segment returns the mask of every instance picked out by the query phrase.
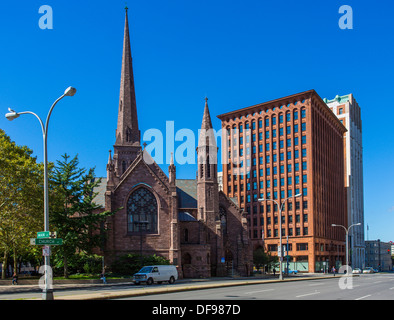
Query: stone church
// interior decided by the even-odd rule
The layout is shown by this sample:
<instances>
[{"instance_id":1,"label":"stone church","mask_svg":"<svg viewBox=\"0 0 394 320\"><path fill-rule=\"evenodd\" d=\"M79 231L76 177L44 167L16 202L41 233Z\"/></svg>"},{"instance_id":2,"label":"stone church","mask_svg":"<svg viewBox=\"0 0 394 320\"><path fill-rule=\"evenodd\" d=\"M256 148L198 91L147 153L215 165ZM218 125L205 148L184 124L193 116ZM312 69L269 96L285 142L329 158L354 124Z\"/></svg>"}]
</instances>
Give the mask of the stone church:
<instances>
[{"instance_id":1,"label":"stone church","mask_svg":"<svg viewBox=\"0 0 394 320\"><path fill-rule=\"evenodd\" d=\"M218 149L213 133L208 103L206 99L197 151L198 165L196 179L176 179L176 167L172 158L167 175L153 160L140 144L141 137L138 123L127 11L126 7L120 94L116 135L113 156L110 151L107 167L107 179L103 181L97 203L102 203L106 210L119 210L106 221L109 229L103 252L107 266L117 257L129 253L156 254L169 259L171 263L177 266L181 278L221 276L231 273L248 276L252 271L252 246L248 236L248 229L246 217L237 205L236 199L230 199L218 188L217 169L217 157Z\"/></svg>"}]
</instances>

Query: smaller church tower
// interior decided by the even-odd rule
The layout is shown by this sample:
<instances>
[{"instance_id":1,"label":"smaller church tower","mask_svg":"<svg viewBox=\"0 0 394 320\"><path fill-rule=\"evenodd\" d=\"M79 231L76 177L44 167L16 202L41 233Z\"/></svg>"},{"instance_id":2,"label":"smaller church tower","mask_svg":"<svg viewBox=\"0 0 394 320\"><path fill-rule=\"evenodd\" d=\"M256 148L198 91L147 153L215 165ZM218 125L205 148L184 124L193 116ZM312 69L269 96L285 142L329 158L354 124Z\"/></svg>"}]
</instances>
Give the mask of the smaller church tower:
<instances>
[{"instance_id":1,"label":"smaller church tower","mask_svg":"<svg viewBox=\"0 0 394 320\"><path fill-rule=\"evenodd\" d=\"M197 150L197 160L198 164L197 177L197 190L198 212L198 219L206 222L210 219L212 223L215 221L215 214L219 211L218 202L217 159L218 148L217 148L215 136L208 106L208 98L205 98L205 105L203 118L199 138Z\"/></svg>"}]
</instances>

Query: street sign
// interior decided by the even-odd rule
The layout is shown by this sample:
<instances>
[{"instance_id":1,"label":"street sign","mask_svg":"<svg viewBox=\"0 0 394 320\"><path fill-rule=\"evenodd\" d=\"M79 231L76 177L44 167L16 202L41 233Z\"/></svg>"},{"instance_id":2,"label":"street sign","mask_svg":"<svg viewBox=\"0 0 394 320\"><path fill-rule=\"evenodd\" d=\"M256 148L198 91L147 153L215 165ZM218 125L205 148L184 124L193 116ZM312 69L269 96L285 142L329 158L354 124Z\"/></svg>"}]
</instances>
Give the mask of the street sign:
<instances>
[{"instance_id":1,"label":"street sign","mask_svg":"<svg viewBox=\"0 0 394 320\"><path fill-rule=\"evenodd\" d=\"M40 232L37 232L37 237L38 239L49 238L56 238L57 236L56 232L44 231Z\"/></svg>"},{"instance_id":2,"label":"street sign","mask_svg":"<svg viewBox=\"0 0 394 320\"><path fill-rule=\"evenodd\" d=\"M33 245L62 245L63 243L63 239L57 239L59 238L53 239L39 239L31 238L30 240L30 244Z\"/></svg>"}]
</instances>

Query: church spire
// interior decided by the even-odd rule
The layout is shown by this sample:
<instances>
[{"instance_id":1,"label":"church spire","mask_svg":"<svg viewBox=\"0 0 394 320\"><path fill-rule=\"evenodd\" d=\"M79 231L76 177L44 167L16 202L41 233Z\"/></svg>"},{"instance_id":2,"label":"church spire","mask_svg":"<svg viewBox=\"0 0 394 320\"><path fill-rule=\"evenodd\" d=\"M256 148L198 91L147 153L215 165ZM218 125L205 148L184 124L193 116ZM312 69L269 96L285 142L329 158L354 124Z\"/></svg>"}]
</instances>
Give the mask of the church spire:
<instances>
[{"instance_id":1,"label":"church spire","mask_svg":"<svg viewBox=\"0 0 394 320\"><path fill-rule=\"evenodd\" d=\"M208 99L206 96L205 101L205 106L204 111L201 128L199 137L199 141L198 146L200 147L205 146L212 147L216 147L216 141L213 128L209 110L208 105Z\"/></svg>"},{"instance_id":2,"label":"church spire","mask_svg":"<svg viewBox=\"0 0 394 320\"><path fill-rule=\"evenodd\" d=\"M136 103L135 93L133 72L131 52L129 31L128 18L128 9L126 5L125 12L125 21L124 34L123 53L121 75L120 95L119 102L118 120L116 134L116 141L115 145L140 146L140 131L138 127L138 123Z\"/></svg>"}]
</instances>

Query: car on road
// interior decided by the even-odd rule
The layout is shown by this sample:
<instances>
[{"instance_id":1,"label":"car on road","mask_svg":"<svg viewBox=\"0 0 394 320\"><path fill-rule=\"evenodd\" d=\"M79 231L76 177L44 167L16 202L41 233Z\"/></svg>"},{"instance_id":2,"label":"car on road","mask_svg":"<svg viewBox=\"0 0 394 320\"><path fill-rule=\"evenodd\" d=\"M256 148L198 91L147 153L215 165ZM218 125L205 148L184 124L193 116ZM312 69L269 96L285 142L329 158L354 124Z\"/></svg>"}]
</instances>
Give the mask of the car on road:
<instances>
[{"instance_id":1,"label":"car on road","mask_svg":"<svg viewBox=\"0 0 394 320\"><path fill-rule=\"evenodd\" d=\"M363 271L359 268L354 268L356 269L353 269L352 273L355 274L361 274L362 272Z\"/></svg>"},{"instance_id":2,"label":"car on road","mask_svg":"<svg viewBox=\"0 0 394 320\"><path fill-rule=\"evenodd\" d=\"M156 282L160 284L164 281L168 281L169 284L173 284L178 278L178 273L176 267L172 265L157 265L153 266L145 266L139 271L133 275L133 281L135 284L139 284L144 281L148 286Z\"/></svg>"},{"instance_id":3,"label":"car on road","mask_svg":"<svg viewBox=\"0 0 394 320\"><path fill-rule=\"evenodd\" d=\"M363 272L363 273L367 274L368 273L374 273L374 271L372 267L368 267L364 269Z\"/></svg>"}]
</instances>

